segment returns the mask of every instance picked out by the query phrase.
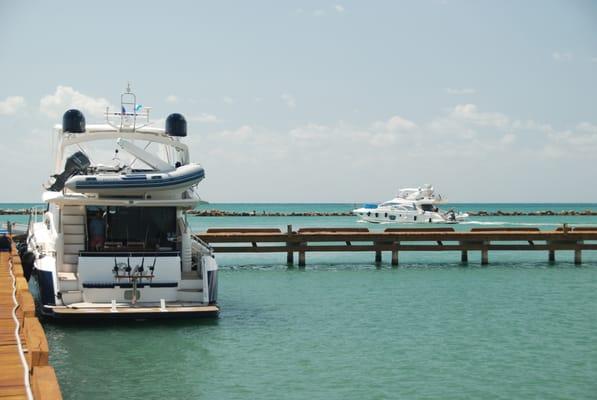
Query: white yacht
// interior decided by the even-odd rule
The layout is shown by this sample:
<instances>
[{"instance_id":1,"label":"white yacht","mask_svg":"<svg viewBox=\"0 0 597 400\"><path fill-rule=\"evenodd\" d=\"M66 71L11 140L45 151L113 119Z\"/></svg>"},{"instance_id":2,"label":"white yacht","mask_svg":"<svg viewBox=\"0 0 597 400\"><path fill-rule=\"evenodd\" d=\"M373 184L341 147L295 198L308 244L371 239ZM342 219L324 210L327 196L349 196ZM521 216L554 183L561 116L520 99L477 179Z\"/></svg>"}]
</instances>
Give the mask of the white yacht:
<instances>
[{"instance_id":1,"label":"white yacht","mask_svg":"<svg viewBox=\"0 0 597 400\"><path fill-rule=\"evenodd\" d=\"M353 210L354 214L360 217L362 221L377 223L414 223L419 224L440 223L447 224L456 223L468 217L467 213L457 213L452 210L447 211L441 211L437 206L444 202L440 194L435 194L433 186L427 184L422 187L400 189L396 197L390 200L380 204L365 204L363 207Z\"/></svg>"},{"instance_id":2,"label":"white yacht","mask_svg":"<svg viewBox=\"0 0 597 400\"><path fill-rule=\"evenodd\" d=\"M47 205L45 212L35 213L29 225L27 243L28 254L23 260L30 263L38 282L41 314L57 318L152 318L217 316L217 265L210 247L192 236L185 212L195 208L200 201L194 188L205 176L201 166L190 161L188 147L181 141L187 134L186 119L180 114L171 114L166 120L164 129L153 127L149 121L149 109L139 105L129 86L121 96L121 109L116 112L106 111L106 124L86 126L83 114L77 110L68 110L63 117L63 123L55 127L56 142L54 170L41 198Z\"/></svg>"}]
</instances>

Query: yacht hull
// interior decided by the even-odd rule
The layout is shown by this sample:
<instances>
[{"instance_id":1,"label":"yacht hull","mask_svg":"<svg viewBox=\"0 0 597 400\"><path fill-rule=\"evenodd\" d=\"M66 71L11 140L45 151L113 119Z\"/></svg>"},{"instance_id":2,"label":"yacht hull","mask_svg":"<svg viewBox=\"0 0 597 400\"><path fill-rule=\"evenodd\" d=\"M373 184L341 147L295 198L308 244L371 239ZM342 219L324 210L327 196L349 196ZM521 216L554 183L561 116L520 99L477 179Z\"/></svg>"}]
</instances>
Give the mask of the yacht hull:
<instances>
[{"instance_id":1,"label":"yacht hull","mask_svg":"<svg viewBox=\"0 0 597 400\"><path fill-rule=\"evenodd\" d=\"M459 222L466 218L467 214L455 214L435 212L418 212L398 211L390 209L376 208L359 208L352 212L363 221L372 223L395 224L454 224Z\"/></svg>"},{"instance_id":2,"label":"yacht hull","mask_svg":"<svg viewBox=\"0 0 597 400\"><path fill-rule=\"evenodd\" d=\"M155 254L144 257L140 254L116 255L108 253L109 257L91 257L79 256L78 273L58 272L57 261L51 254L34 260L32 292L36 300L38 311L43 317L54 319L122 319L211 318L216 318L219 314L217 303L217 265L211 256L203 256L202 278L195 272L187 272L184 277L180 275L181 260L176 252ZM145 258L149 266L152 259L156 269L154 280L131 284L129 277L113 280L111 269L115 260L127 260L134 265ZM139 300L135 301L129 297L136 289ZM68 281L69 277L77 277L76 285ZM101 275L101 269L108 271L104 279ZM88 279L89 271L93 271L95 275ZM90 259L97 262L90 263Z\"/></svg>"}]
</instances>

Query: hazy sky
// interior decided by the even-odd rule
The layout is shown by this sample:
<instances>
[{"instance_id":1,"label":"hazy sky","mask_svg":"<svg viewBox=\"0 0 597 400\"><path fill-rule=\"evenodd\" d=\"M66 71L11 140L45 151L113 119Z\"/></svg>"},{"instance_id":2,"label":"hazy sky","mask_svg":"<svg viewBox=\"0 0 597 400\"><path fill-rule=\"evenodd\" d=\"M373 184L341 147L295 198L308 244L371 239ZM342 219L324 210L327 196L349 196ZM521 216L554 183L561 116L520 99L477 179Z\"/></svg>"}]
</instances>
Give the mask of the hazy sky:
<instances>
[{"instance_id":1,"label":"hazy sky","mask_svg":"<svg viewBox=\"0 0 597 400\"><path fill-rule=\"evenodd\" d=\"M588 1L312 1L162 2L140 1L0 1L0 166L5 173L0 201L39 201L41 188L50 173L52 128L66 109L75 106L83 110L89 122L101 122L105 104L118 105L120 94L130 80L141 104L153 107L152 114L162 121L170 112L181 112L188 118L192 159L205 165L207 178L198 186L201 197L212 202L346 202L377 201L391 198L399 188L431 183L453 202L597 202L597 3Z\"/></svg>"}]
</instances>

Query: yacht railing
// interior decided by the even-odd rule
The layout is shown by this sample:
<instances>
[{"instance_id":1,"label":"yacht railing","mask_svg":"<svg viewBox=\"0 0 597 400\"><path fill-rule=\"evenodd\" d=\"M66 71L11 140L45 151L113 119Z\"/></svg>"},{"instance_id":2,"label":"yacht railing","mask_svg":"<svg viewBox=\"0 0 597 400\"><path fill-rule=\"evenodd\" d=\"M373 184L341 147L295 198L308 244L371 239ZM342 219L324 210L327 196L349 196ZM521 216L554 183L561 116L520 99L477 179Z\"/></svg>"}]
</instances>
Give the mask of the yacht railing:
<instances>
[{"instance_id":1,"label":"yacht railing","mask_svg":"<svg viewBox=\"0 0 597 400\"><path fill-rule=\"evenodd\" d=\"M33 223L41 222L40 219L43 220L44 213L48 210L46 206L35 206L30 209L29 215L29 219L27 225L27 233L29 233L32 228Z\"/></svg>"}]
</instances>

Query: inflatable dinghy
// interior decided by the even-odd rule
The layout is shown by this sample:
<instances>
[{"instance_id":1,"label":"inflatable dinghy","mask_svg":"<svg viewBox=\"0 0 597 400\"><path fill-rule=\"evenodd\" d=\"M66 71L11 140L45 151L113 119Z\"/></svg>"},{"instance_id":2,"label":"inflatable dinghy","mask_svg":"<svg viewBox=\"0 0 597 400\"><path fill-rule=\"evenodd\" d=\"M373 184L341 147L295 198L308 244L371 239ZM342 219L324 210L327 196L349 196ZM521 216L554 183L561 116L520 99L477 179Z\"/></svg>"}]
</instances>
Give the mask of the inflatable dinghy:
<instances>
[{"instance_id":1,"label":"inflatable dinghy","mask_svg":"<svg viewBox=\"0 0 597 400\"><path fill-rule=\"evenodd\" d=\"M188 164L177 168L169 172L155 172L124 174L77 175L70 178L65 182L65 187L75 192L84 193L95 193L103 195L116 195L120 196L137 195L143 195L148 193L157 192L179 190L184 190L198 183L204 178L205 174L203 167L197 164Z\"/></svg>"}]
</instances>

